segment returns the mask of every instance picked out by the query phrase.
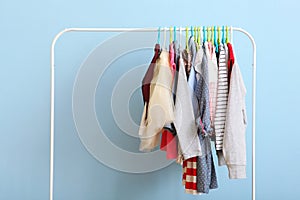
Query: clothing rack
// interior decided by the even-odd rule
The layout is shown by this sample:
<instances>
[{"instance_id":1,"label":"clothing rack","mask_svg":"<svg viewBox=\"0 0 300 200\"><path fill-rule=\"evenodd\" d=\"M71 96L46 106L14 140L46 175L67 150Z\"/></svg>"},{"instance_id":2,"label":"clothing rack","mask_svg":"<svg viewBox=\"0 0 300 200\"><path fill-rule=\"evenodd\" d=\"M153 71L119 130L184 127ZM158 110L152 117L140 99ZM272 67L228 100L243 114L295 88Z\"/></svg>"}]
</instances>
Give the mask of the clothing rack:
<instances>
[{"instance_id":1,"label":"clothing rack","mask_svg":"<svg viewBox=\"0 0 300 200\"><path fill-rule=\"evenodd\" d=\"M55 110L54 111L55 104L55 69L55 46L57 41L64 33L71 32L147 32L170 31L170 30L174 31L174 29L166 28L105 28L68 28L59 32L54 38L52 42L51 48L50 59L51 76L50 81L50 178L49 185L50 183L49 194L49 200L53 200L54 178L54 142ZM252 44L253 50L252 76L252 200L256 199L256 195L255 163L256 159L255 148L255 139L256 117L256 44L252 35L245 30L241 28L234 27L230 27L231 39L234 31L240 32L246 35L250 40ZM189 28L175 28L176 31L192 30Z\"/></svg>"}]
</instances>

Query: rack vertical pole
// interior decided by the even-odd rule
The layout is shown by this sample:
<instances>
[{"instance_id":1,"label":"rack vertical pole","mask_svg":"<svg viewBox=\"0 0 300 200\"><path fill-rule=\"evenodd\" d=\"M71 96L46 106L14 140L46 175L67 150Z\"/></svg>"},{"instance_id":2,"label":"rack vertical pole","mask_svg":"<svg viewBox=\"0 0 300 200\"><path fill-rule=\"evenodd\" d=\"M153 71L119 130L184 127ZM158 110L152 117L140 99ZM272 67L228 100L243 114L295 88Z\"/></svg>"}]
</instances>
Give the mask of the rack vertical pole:
<instances>
[{"instance_id":1,"label":"rack vertical pole","mask_svg":"<svg viewBox=\"0 0 300 200\"><path fill-rule=\"evenodd\" d=\"M251 34L250 34L246 31L240 28L234 28L232 29L243 33L248 36L248 37L252 43L253 50L253 54L252 73L252 200L255 200L256 198L256 176L255 178L256 172L256 126L256 44L254 39Z\"/></svg>"}]
</instances>

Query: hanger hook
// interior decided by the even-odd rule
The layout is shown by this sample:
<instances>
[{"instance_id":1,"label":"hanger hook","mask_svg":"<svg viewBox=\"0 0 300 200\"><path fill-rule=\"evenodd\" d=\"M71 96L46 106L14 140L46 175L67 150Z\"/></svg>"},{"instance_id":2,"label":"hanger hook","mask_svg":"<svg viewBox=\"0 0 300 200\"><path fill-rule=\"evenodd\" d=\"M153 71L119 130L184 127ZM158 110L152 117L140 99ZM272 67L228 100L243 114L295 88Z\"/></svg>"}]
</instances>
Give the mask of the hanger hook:
<instances>
[{"instance_id":1,"label":"hanger hook","mask_svg":"<svg viewBox=\"0 0 300 200\"><path fill-rule=\"evenodd\" d=\"M177 34L176 30L176 26L175 25L173 30L174 32L174 41L176 41L176 32Z\"/></svg>"},{"instance_id":2,"label":"hanger hook","mask_svg":"<svg viewBox=\"0 0 300 200\"><path fill-rule=\"evenodd\" d=\"M229 29L227 25L226 28L226 43L229 43L229 30L227 29Z\"/></svg>"},{"instance_id":3,"label":"hanger hook","mask_svg":"<svg viewBox=\"0 0 300 200\"><path fill-rule=\"evenodd\" d=\"M218 26L218 44L221 44L221 28L222 27Z\"/></svg>"},{"instance_id":4,"label":"hanger hook","mask_svg":"<svg viewBox=\"0 0 300 200\"><path fill-rule=\"evenodd\" d=\"M225 44L225 26L223 24L222 29L222 43Z\"/></svg>"},{"instance_id":5,"label":"hanger hook","mask_svg":"<svg viewBox=\"0 0 300 200\"><path fill-rule=\"evenodd\" d=\"M203 33L203 43L205 43L206 39L206 27L204 25L202 29Z\"/></svg>"},{"instance_id":6,"label":"hanger hook","mask_svg":"<svg viewBox=\"0 0 300 200\"><path fill-rule=\"evenodd\" d=\"M170 39L169 37L170 43L171 45L173 38L172 33L173 35L173 28L171 26L169 29Z\"/></svg>"},{"instance_id":7,"label":"hanger hook","mask_svg":"<svg viewBox=\"0 0 300 200\"><path fill-rule=\"evenodd\" d=\"M161 27L160 28L159 26L158 31L157 44L160 44L160 39Z\"/></svg>"},{"instance_id":8,"label":"hanger hook","mask_svg":"<svg viewBox=\"0 0 300 200\"><path fill-rule=\"evenodd\" d=\"M212 45L214 41L213 42L214 36L214 27L212 25L210 30L211 36L210 38Z\"/></svg>"},{"instance_id":9,"label":"hanger hook","mask_svg":"<svg viewBox=\"0 0 300 200\"><path fill-rule=\"evenodd\" d=\"M195 34L194 40L197 41L198 33L197 34L197 29L196 25L193 29L194 36Z\"/></svg>"},{"instance_id":10,"label":"hanger hook","mask_svg":"<svg viewBox=\"0 0 300 200\"><path fill-rule=\"evenodd\" d=\"M207 27L207 41L210 42L211 42L211 27L209 27L211 26Z\"/></svg>"},{"instance_id":11,"label":"hanger hook","mask_svg":"<svg viewBox=\"0 0 300 200\"><path fill-rule=\"evenodd\" d=\"M198 25L197 30L197 42L199 46L200 44L200 27Z\"/></svg>"},{"instance_id":12,"label":"hanger hook","mask_svg":"<svg viewBox=\"0 0 300 200\"><path fill-rule=\"evenodd\" d=\"M188 51L188 27L186 27L186 48Z\"/></svg>"}]
</instances>

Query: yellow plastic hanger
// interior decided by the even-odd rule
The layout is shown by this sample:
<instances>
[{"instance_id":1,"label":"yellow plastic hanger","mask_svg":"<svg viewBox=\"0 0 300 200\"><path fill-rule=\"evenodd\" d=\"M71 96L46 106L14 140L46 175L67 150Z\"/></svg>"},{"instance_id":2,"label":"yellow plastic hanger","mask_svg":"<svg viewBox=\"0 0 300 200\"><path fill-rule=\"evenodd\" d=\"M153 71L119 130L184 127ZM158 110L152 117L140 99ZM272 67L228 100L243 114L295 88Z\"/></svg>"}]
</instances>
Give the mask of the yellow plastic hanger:
<instances>
[{"instance_id":1,"label":"yellow plastic hanger","mask_svg":"<svg viewBox=\"0 0 300 200\"><path fill-rule=\"evenodd\" d=\"M195 25L194 30L195 37L194 35L194 41L197 42L198 32L197 31L197 27Z\"/></svg>"},{"instance_id":2,"label":"yellow plastic hanger","mask_svg":"<svg viewBox=\"0 0 300 200\"><path fill-rule=\"evenodd\" d=\"M211 27L207 27L207 41L210 42L211 42Z\"/></svg>"},{"instance_id":3,"label":"yellow plastic hanger","mask_svg":"<svg viewBox=\"0 0 300 200\"><path fill-rule=\"evenodd\" d=\"M201 41L201 28L199 27L198 26L197 31L198 36L197 41L198 45L200 45Z\"/></svg>"},{"instance_id":4,"label":"yellow plastic hanger","mask_svg":"<svg viewBox=\"0 0 300 200\"><path fill-rule=\"evenodd\" d=\"M186 49L188 52L188 27L186 27Z\"/></svg>"},{"instance_id":5,"label":"yellow plastic hanger","mask_svg":"<svg viewBox=\"0 0 300 200\"><path fill-rule=\"evenodd\" d=\"M220 46L221 42L221 28L222 27L218 26L218 43Z\"/></svg>"},{"instance_id":6,"label":"yellow plastic hanger","mask_svg":"<svg viewBox=\"0 0 300 200\"><path fill-rule=\"evenodd\" d=\"M173 35L172 37L173 32L173 28L171 26L169 29L170 35L170 39L169 37L170 41L170 45L171 44L173 40Z\"/></svg>"}]
</instances>

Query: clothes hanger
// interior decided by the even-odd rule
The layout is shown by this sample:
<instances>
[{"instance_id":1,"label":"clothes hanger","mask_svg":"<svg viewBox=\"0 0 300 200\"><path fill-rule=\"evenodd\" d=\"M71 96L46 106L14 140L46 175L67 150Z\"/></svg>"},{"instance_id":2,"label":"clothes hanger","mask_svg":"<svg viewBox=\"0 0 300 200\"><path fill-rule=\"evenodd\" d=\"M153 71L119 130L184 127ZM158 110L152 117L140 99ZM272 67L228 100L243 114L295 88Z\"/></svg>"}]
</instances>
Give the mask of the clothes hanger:
<instances>
[{"instance_id":1,"label":"clothes hanger","mask_svg":"<svg viewBox=\"0 0 300 200\"><path fill-rule=\"evenodd\" d=\"M225 44L225 26L222 26L222 43Z\"/></svg>"},{"instance_id":2,"label":"clothes hanger","mask_svg":"<svg viewBox=\"0 0 300 200\"><path fill-rule=\"evenodd\" d=\"M193 31L195 35L194 40L196 43L197 41L198 36L197 27L196 26L195 26Z\"/></svg>"},{"instance_id":3,"label":"clothes hanger","mask_svg":"<svg viewBox=\"0 0 300 200\"><path fill-rule=\"evenodd\" d=\"M158 31L157 44L160 44L160 39L161 27L160 28L159 26Z\"/></svg>"},{"instance_id":4,"label":"clothes hanger","mask_svg":"<svg viewBox=\"0 0 300 200\"><path fill-rule=\"evenodd\" d=\"M176 40L176 32L177 34L176 30L176 26L175 25L173 30L174 32L174 43Z\"/></svg>"},{"instance_id":5,"label":"clothes hanger","mask_svg":"<svg viewBox=\"0 0 300 200\"><path fill-rule=\"evenodd\" d=\"M203 42L202 41L203 35L202 27L200 25L199 30L199 43Z\"/></svg>"},{"instance_id":6,"label":"clothes hanger","mask_svg":"<svg viewBox=\"0 0 300 200\"><path fill-rule=\"evenodd\" d=\"M207 30L207 41L210 42L211 42L211 27L208 27Z\"/></svg>"},{"instance_id":7,"label":"clothes hanger","mask_svg":"<svg viewBox=\"0 0 300 200\"><path fill-rule=\"evenodd\" d=\"M211 30L211 42L214 47L214 27L212 25Z\"/></svg>"},{"instance_id":8,"label":"clothes hanger","mask_svg":"<svg viewBox=\"0 0 300 200\"><path fill-rule=\"evenodd\" d=\"M191 33L192 38L194 35L193 31L193 27L192 25L190 29Z\"/></svg>"},{"instance_id":9,"label":"clothes hanger","mask_svg":"<svg viewBox=\"0 0 300 200\"><path fill-rule=\"evenodd\" d=\"M214 44L216 48L216 52L218 52L218 45L217 38L218 40L217 33L217 26L214 26Z\"/></svg>"},{"instance_id":10,"label":"clothes hanger","mask_svg":"<svg viewBox=\"0 0 300 200\"><path fill-rule=\"evenodd\" d=\"M197 29L197 37L198 35L197 42L199 46L201 42L201 29L199 26Z\"/></svg>"},{"instance_id":11,"label":"clothes hanger","mask_svg":"<svg viewBox=\"0 0 300 200\"><path fill-rule=\"evenodd\" d=\"M164 30L164 40L163 47L166 51L167 48L166 47L166 33L167 27L165 27Z\"/></svg>"},{"instance_id":12,"label":"clothes hanger","mask_svg":"<svg viewBox=\"0 0 300 200\"><path fill-rule=\"evenodd\" d=\"M211 26L210 29L210 41L212 44L213 46L213 38L214 40L213 36L214 38L213 31L213 26Z\"/></svg>"},{"instance_id":13,"label":"clothes hanger","mask_svg":"<svg viewBox=\"0 0 300 200\"><path fill-rule=\"evenodd\" d=\"M217 40L219 46L221 43L221 28L222 27L218 26L218 42Z\"/></svg>"},{"instance_id":14,"label":"clothes hanger","mask_svg":"<svg viewBox=\"0 0 300 200\"><path fill-rule=\"evenodd\" d=\"M214 32L214 27L212 25L211 30L211 42L214 47L214 35L215 37Z\"/></svg>"},{"instance_id":15,"label":"clothes hanger","mask_svg":"<svg viewBox=\"0 0 300 200\"><path fill-rule=\"evenodd\" d=\"M203 42L202 41L203 35L203 31L202 26L199 27L200 31L200 42ZM202 44L203 43L201 43L201 44Z\"/></svg>"},{"instance_id":16,"label":"clothes hanger","mask_svg":"<svg viewBox=\"0 0 300 200\"><path fill-rule=\"evenodd\" d=\"M210 38L209 40L210 36L209 32L210 28L208 26L206 29L207 38L207 42L209 42Z\"/></svg>"},{"instance_id":17,"label":"clothes hanger","mask_svg":"<svg viewBox=\"0 0 300 200\"><path fill-rule=\"evenodd\" d=\"M202 29L203 31L203 43L207 42L206 41L206 27L204 25Z\"/></svg>"},{"instance_id":18,"label":"clothes hanger","mask_svg":"<svg viewBox=\"0 0 300 200\"><path fill-rule=\"evenodd\" d=\"M172 37L173 32L173 28L171 26L169 29L170 38L169 36L170 44L171 44L173 40L173 35Z\"/></svg>"},{"instance_id":19,"label":"clothes hanger","mask_svg":"<svg viewBox=\"0 0 300 200\"><path fill-rule=\"evenodd\" d=\"M227 25L226 28L226 43L229 43L229 33L228 29L229 29Z\"/></svg>"},{"instance_id":20,"label":"clothes hanger","mask_svg":"<svg viewBox=\"0 0 300 200\"><path fill-rule=\"evenodd\" d=\"M188 45L188 27L186 27L186 48L187 52L189 52Z\"/></svg>"}]
</instances>

